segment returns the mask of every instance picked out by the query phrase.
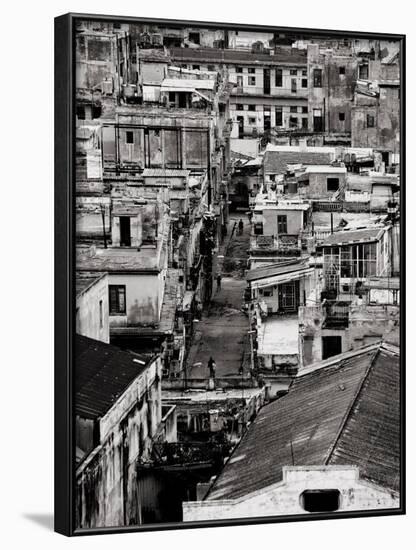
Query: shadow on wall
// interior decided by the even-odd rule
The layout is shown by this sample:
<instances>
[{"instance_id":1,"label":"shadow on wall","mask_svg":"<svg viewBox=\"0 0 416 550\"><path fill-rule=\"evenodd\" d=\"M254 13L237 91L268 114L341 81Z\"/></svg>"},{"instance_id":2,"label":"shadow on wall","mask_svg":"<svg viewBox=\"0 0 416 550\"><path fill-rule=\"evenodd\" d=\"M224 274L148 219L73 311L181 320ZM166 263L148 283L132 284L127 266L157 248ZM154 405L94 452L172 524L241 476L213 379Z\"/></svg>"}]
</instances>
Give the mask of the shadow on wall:
<instances>
[{"instance_id":1,"label":"shadow on wall","mask_svg":"<svg viewBox=\"0 0 416 550\"><path fill-rule=\"evenodd\" d=\"M28 513L23 515L24 518L48 530L49 531L53 531L54 525L54 518L53 514L34 514Z\"/></svg>"}]
</instances>

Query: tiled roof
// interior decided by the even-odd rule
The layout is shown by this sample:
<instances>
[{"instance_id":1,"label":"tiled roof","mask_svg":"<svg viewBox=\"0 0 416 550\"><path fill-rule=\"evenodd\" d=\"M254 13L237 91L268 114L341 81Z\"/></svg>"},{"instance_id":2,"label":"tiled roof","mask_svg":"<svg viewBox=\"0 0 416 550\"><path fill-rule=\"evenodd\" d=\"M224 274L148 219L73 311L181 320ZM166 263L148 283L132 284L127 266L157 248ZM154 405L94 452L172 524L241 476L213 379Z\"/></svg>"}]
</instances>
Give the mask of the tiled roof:
<instances>
[{"instance_id":1,"label":"tiled roof","mask_svg":"<svg viewBox=\"0 0 416 550\"><path fill-rule=\"evenodd\" d=\"M284 174L287 170L287 165L295 164L310 165L328 165L332 162L332 157L331 153L304 151L306 152L298 151L266 151L264 155L264 167L265 173L280 174Z\"/></svg>"},{"instance_id":2,"label":"tiled roof","mask_svg":"<svg viewBox=\"0 0 416 550\"><path fill-rule=\"evenodd\" d=\"M307 65L307 55L306 50L301 50L293 48L277 48L273 55L266 53L254 53L246 51L233 50L229 49L200 48L196 49L186 48L170 48L170 53L173 61L177 62L182 61L191 61L189 62L206 61L216 63L231 63L246 64L265 65L282 64L286 65L295 64Z\"/></svg>"},{"instance_id":3,"label":"tiled roof","mask_svg":"<svg viewBox=\"0 0 416 550\"><path fill-rule=\"evenodd\" d=\"M75 347L75 413L85 418L98 419L107 413L107 412L138 375L144 371L149 361L146 357L127 351L122 350L117 347L76 334Z\"/></svg>"},{"instance_id":4,"label":"tiled roof","mask_svg":"<svg viewBox=\"0 0 416 550\"><path fill-rule=\"evenodd\" d=\"M287 466L304 466L333 464L359 466L361 477L393 491L399 488L400 471L399 448L400 412L399 393L400 371L398 348L377 344L352 352L347 352L308 369L293 382L288 394L266 406L262 409L242 439L207 495L207 500L236 499L265 488L282 480L282 467Z\"/></svg>"},{"instance_id":5,"label":"tiled roof","mask_svg":"<svg viewBox=\"0 0 416 550\"><path fill-rule=\"evenodd\" d=\"M82 293L101 279L106 276L105 274L101 274L86 272L76 272L76 296L79 297Z\"/></svg>"},{"instance_id":6,"label":"tiled roof","mask_svg":"<svg viewBox=\"0 0 416 550\"><path fill-rule=\"evenodd\" d=\"M357 230L345 231L337 231L330 235L322 242L322 246L330 246L335 245L350 244L356 242L370 242L378 240L381 236L385 228L377 227L378 228L361 229Z\"/></svg>"}]
</instances>

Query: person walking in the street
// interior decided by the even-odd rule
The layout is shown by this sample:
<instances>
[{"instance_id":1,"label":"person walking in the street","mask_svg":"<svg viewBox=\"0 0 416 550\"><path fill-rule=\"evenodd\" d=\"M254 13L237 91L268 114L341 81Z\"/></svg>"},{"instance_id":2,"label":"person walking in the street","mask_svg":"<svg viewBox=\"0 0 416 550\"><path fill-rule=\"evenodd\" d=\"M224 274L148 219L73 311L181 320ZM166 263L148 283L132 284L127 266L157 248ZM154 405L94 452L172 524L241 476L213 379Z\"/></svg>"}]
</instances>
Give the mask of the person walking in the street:
<instances>
[{"instance_id":1,"label":"person walking in the street","mask_svg":"<svg viewBox=\"0 0 416 550\"><path fill-rule=\"evenodd\" d=\"M216 364L211 355L210 358L208 362L208 366L210 375L210 378L215 378Z\"/></svg>"},{"instance_id":2,"label":"person walking in the street","mask_svg":"<svg viewBox=\"0 0 416 550\"><path fill-rule=\"evenodd\" d=\"M238 225L239 234L242 235L244 227L244 223L242 219L240 219Z\"/></svg>"},{"instance_id":3,"label":"person walking in the street","mask_svg":"<svg viewBox=\"0 0 416 550\"><path fill-rule=\"evenodd\" d=\"M220 273L218 273L216 277L217 287L217 293L221 288L221 282L222 278Z\"/></svg>"}]
</instances>

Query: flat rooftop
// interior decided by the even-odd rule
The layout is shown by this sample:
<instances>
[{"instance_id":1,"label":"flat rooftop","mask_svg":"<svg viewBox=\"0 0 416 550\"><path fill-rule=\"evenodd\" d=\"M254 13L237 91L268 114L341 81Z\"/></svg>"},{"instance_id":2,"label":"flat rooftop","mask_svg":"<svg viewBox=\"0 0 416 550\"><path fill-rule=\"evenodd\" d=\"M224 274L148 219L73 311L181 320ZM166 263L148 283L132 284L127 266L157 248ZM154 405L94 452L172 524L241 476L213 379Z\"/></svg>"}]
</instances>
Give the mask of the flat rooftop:
<instances>
[{"instance_id":1,"label":"flat rooftop","mask_svg":"<svg viewBox=\"0 0 416 550\"><path fill-rule=\"evenodd\" d=\"M297 314L274 317L268 317L262 324L258 334L258 353L262 355L296 355L299 353L298 342L298 318Z\"/></svg>"}]
</instances>

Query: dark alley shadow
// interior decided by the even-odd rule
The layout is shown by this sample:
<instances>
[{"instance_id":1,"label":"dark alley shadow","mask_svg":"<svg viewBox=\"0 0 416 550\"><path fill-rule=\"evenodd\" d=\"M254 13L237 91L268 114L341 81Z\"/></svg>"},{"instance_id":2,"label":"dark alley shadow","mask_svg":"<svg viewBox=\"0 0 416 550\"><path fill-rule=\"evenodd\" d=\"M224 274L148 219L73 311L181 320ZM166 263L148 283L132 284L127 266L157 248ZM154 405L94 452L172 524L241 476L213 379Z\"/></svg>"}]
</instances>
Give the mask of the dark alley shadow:
<instances>
[{"instance_id":1,"label":"dark alley shadow","mask_svg":"<svg viewBox=\"0 0 416 550\"><path fill-rule=\"evenodd\" d=\"M24 518L35 523L44 528L50 531L53 531L54 523L54 519L53 514L44 514L28 513L23 515Z\"/></svg>"}]
</instances>

